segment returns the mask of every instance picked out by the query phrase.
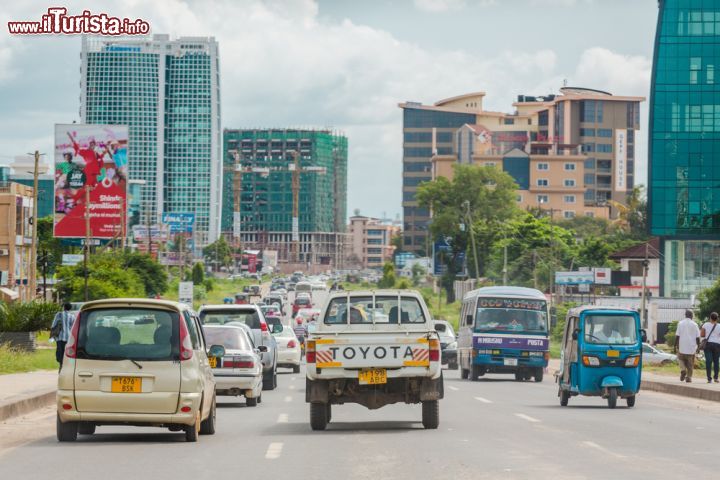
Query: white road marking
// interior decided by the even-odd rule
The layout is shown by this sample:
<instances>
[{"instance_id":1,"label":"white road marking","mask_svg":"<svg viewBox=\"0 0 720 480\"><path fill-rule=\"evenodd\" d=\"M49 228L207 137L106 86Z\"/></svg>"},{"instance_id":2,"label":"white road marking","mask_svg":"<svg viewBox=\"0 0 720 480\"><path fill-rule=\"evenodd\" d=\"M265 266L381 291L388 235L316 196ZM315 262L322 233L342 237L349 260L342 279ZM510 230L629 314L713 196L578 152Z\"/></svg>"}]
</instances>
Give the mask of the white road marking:
<instances>
[{"instance_id":1,"label":"white road marking","mask_svg":"<svg viewBox=\"0 0 720 480\"><path fill-rule=\"evenodd\" d=\"M294 390L295 388L295 386L294 385L290 385L289 388L290 390Z\"/></svg>"},{"instance_id":2,"label":"white road marking","mask_svg":"<svg viewBox=\"0 0 720 480\"><path fill-rule=\"evenodd\" d=\"M296 377L291 377L291 381L295 381L296 379Z\"/></svg>"},{"instance_id":3,"label":"white road marking","mask_svg":"<svg viewBox=\"0 0 720 480\"><path fill-rule=\"evenodd\" d=\"M458 391L459 389L459 388L452 386L448 386L449 389L454 391Z\"/></svg>"},{"instance_id":4,"label":"white road marking","mask_svg":"<svg viewBox=\"0 0 720 480\"><path fill-rule=\"evenodd\" d=\"M492 401L482 397L473 397L477 400L483 403L489 404L493 403Z\"/></svg>"},{"instance_id":5,"label":"white road marking","mask_svg":"<svg viewBox=\"0 0 720 480\"><path fill-rule=\"evenodd\" d=\"M280 414L277 420L277 423L288 423L289 419L289 418L288 414L282 413L284 414Z\"/></svg>"},{"instance_id":6,"label":"white road marking","mask_svg":"<svg viewBox=\"0 0 720 480\"><path fill-rule=\"evenodd\" d=\"M284 400L286 402L292 402L292 396L286 396Z\"/></svg>"},{"instance_id":7,"label":"white road marking","mask_svg":"<svg viewBox=\"0 0 720 480\"><path fill-rule=\"evenodd\" d=\"M540 420L521 413L515 413L515 417L516 415L517 417L525 420L532 423L538 423L541 421Z\"/></svg>"},{"instance_id":8,"label":"white road marking","mask_svg":"<svg viewBox=\"0 0 720 480\"><path fill-rule=\"evenodd\" d=\"M611 455L617 458L627 458L623 455L621 455L611 451L591 441L584 441L582 442L585 446L596 449L604 453L605 454Z\"/></svg>"},{"instance_id":9,"label":"white road marking","mask_svg":"<svg viewBox=\"0 0 720 480\"><path fill-rule=\"evenodd\" d=\"M283 442L274 442L269 445L264 458L271 460L279 458L281 454L283 447Z\"/></svg>"}]
</instances>

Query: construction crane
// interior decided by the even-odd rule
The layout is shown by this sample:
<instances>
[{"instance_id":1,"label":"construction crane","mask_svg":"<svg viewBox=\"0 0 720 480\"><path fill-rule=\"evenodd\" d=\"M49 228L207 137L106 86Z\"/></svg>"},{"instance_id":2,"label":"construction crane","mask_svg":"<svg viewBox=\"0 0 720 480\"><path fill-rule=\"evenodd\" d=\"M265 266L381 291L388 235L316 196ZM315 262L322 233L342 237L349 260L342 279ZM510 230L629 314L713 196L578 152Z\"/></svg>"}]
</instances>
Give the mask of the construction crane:
<instances>
[{"instance_id":1,"label":"construction crane","mask_svg":"<svg viewBox=\"0 0 720 480\"><path fill-rule=\"evenodd\" d=\"M225 166L224 171L233 173L233 233L234 247L240 250L240 255L242 255L241 246L242 248L241 227L241 208L242 186L242 178L244 173L254 173L269 174L270 169L261 167L244 167L240 160L240 153L236 150L229 150L234 158L234 162L232 166Z\"/></svg>"},{"instance_id":2,"label":"construction crane","mask_svg":"<svg viewBox=\"0 0 720 480\"><path fill-rule=\"evenodd\" d=\"M288 150L288 152L293 158L293 163L288 165L288 169L292 174L292 197L293 201L292 222L291 253L291 258L294 263L299 263L299 204L300 182L300 175L307 173L315 173L324 175L328 169L324 167L311 166L301 167L300 162L300 154L294 150Z\"/></svg>"}]
</instances>

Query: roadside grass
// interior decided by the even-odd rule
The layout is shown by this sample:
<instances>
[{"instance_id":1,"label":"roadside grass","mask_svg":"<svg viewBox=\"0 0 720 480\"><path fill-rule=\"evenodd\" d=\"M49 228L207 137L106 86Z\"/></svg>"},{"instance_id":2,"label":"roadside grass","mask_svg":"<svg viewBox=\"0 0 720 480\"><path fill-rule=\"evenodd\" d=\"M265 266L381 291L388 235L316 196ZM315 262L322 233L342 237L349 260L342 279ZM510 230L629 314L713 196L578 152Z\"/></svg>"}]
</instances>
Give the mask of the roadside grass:
<instances>
[{"instance_id":1,"label":"roadside grass","mask_svg":"<svg viewBox=\"0 0 720 480\"><path fill-rule=\"evenodd\" d=\"M58 365L55 359L55 349L39 349L32 353L12 348L5 344L0 346L0 374L21 373L42 370L56 370Z\"/></svg>"}]
</instances>

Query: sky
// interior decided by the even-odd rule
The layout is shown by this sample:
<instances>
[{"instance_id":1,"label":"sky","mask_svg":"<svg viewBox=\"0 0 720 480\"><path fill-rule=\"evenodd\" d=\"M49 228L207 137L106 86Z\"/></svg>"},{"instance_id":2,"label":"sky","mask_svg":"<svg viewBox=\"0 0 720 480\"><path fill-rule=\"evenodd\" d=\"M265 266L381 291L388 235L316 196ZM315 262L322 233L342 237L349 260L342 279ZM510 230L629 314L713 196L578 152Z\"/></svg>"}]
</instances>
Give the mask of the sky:
<instances>
[{"instance_id":1,"label":"sky","mask_svg":"<svg viewBox=\"0 0 720 480\"><path fill-rule=\"evenodd\" d=\"M658 0L174 0L70 1L46 3L28 0L21 2L3 2L0 12L0 92L0 164L12 162L13 157L35 150L51 154L54 124L79 120L80 36L12 36L6 30L7 21L36 20L51 6L65 6L72 15L83 11L147 20L153 33L168 33L172 36L215 36L220 48L222 127L332 127L347 134L349 144L348 215L357 209L364 215L394 217L401 214L402 112L397 104L408 100L431 104L441 99L476 91L486 91L484 106L490 110L510 112L517 94L538 95L557 93L564 83L623 94L648 97ZM641 129L636 150L636 183L647 183L647 101L641 105Z\"/></svg>"}]
</instances>

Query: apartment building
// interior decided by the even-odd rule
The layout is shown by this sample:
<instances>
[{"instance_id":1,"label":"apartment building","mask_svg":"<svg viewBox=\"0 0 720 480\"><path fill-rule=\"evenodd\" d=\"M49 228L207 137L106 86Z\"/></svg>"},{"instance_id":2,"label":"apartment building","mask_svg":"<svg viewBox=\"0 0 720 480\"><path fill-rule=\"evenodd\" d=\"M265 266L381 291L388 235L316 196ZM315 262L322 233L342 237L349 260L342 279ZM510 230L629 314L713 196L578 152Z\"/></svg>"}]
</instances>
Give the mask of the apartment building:
<instances>
[{"instance_id":1,"label":"apartment building","mask_svg":"<svg viewBox=\"0 0 720 480\"><path fill-rule=\"evenodd\" d=\"M350 218L350 223L348 229L351 239L352 248L349 253L355 257L354 260L364 268L381 268L385 262L392 260L395 249L391 242L393 236L400 232L400 227L391 223L384 222L380 219L357 215Z\"/></svg>"},{"instance_id":2,"label":"apartment building","mask_svg":"<svg viewBox=\"0 0 720 480\"><path fill-rule=\"evenodd\" d=\"M7 301L31 301L34 297L34 293L30 289L31 250L32 244L32 227L31 223L33 198L33 188L13 182L0 182L0 300Z\"/></svg>"}]
</instances>

